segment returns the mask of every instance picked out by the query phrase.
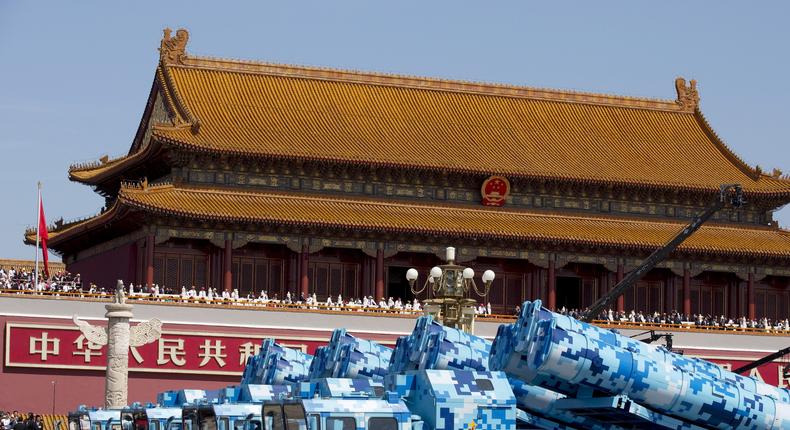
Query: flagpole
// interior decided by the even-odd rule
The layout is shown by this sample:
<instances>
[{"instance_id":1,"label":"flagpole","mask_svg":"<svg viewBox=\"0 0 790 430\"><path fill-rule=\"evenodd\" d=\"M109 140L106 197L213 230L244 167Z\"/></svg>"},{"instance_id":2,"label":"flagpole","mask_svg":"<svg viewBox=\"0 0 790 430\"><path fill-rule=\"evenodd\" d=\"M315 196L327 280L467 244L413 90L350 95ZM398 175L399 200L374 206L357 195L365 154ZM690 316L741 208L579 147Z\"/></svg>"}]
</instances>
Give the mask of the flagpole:
<instances>
[{"instance_id":1,"label":"flagpole","mask_svg":"<svg viewBox=\"0 0 790 430\"><path fill-rule=\"evenodd\" d=\"M39 245L40 233L39 229L41 212L41 184L40 180L37 184L38 197L37 202L36 227L36 237L35 260L35 266L34 275L33 290L37 287L38 283L39 265Z\"/></svg>"}]
</instances>

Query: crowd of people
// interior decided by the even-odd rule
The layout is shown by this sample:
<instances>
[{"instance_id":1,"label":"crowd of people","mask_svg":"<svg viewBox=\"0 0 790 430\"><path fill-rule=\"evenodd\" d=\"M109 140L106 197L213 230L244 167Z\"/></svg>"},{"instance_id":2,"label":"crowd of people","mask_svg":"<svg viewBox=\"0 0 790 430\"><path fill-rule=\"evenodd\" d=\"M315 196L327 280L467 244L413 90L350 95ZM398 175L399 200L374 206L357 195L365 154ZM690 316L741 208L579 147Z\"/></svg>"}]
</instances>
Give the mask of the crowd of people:
<instances>
[{"instance_id":1,"label":"crowd of people","mask_svg":"<svg viewBox=\"0 0 790 430\"><path fill-rule=\"evenodd\" d=\"M366 311L396 313L416 313L422 311L422 303L416 298L407 301L396 297L382 297L377 300L372 296L345 299L339 294L319 298L315 293L308 295L293 295L288 291L283 298L276 293L269 295L267 291L261 291L257 294L253 292L241 295L237 289L230 291L219 291L215 288L182 287L178 289L156 285L151 286L135 285L130 283L126 292L127 296L132 299L153 301L235 305L292 307L308 309ZM34 285L32 272L21 269L0 269L0 289L46 293L57 295L69 293L74 295L101 296L108 296L114 292L90 283L83 289L79 274L73 275L67 272L57 273L46 282L40 282ZM491 315L491 304L480 303L476 308L476 314L483 316Z\"/></svg>"},{"instance_id":2,"label":"crowd of people","mask_svg":"<svg viewBox=\"0 0 790 430\"><path fill-rule=\"evenodd\" d=\"M33 279L35 275L34 271L21 268L9 267L11 268L0 268L0 289L9 289L35 291L48 291L63 292L78 291L82 290L82 283L80 274L72 274L66 271L62 271L52 274L46 282L34 283ZM43 273L38 276L42 277Z\"/></svg>"},{"instance_id":3,"label":"crowd of people","mask_svg":"<svg viewBox=\"0 0 790 430\"><path fill-rule=\"evenodd\" d=\"M684 314L677 311L659 313L655 312L651 313L631 310L630 312L620 311L620 312L609 309L600 313L597 320L614 324L669 324L693 327L715 328L725 330L734 330L749 329L768 330L776 332L790 332L790 319L774 320L764 317L760 319L750 319L746 317L730 318L723 315L718 316L707 314ZM575 309L567 309L563 307L557 312L576 318L581 317L582 311Z\"/></svg>"},{"instance_id":4,"label":"crowd of people","mask_svg":"<svg viewBox=\"0 0 790 430\"><path fill-rule=\"evenodd\" d=\"M41 415L36 415L30 412L26 415L17 411L11 412L0 412L0 430L43 430L44 425L43 420Z\"/></svg>"},{"instance_id":5,"label":"crowd of people","mask_svg":"<svg viewBox=\"0 0 790 430\"><path fill-rule=\"evenodd\" d=\"M127 294L131 299L155 301L237 305L242 306L271 306L321 310L400 313L420 313L423 305L418 299L409 300L393 297L380 297L364 296L360 298L343 298L341 294L318 297L315 293L309 295L293 295L289 292L282 298L276 293L270 295L266 292L240 294L238 290L219 291L215 288L183 287L179 289L157 285L147 286L129 284ZM692 327L702 327L726 330L749 329L767 330L777 332L790 332L790 320L754 319L744 317L734 318L701 314L685 314L675 311L668 313L633 311L620 312L610 309L597 316L599 321L614 324L671 324ZM45 282L33 283L34 274L30 270L10 268L0 268L0 290L28 291L58 295L67 294L98 296L108 296L115 292L91 283L84 287L79 275L64 271L56 273ZM475 309L478 316L492 316L491 303L479 303ZM557 312L577 318L581 316L582 311L563 307ZM517 305L514 314L520 313Z\"/></svg>"}]
</instances>

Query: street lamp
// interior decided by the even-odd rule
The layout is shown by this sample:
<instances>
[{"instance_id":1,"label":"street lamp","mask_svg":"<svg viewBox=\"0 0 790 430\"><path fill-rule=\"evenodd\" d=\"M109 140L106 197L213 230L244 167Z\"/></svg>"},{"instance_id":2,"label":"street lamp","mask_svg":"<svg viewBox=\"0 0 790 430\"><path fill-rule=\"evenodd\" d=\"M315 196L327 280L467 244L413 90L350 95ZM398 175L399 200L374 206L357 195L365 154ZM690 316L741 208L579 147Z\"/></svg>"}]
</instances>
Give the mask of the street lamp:
<instances>
[{"instance_id":1,"label":"street lamp","mask_svg":"<svg viewBox=\"0 0 790 430\"><path fill-rule=\"evenodd\" d=\"M427 289L429 296L432 292L433 297L426 300L423 307L425 314L433 316L436 320L446 326L457 328L469 333L473 332L476 303L476 300L465 297L471 287L478 296L487 296L495 276L493 270L486 270L482 276L483 285L482 291L474 281L474 269L455 264L455 247L446 247L446 264L434 267L430 270L427 279L421 288L417 288L418 271L412 267L406 273L406 278L413 294L418 295Z\"/></svg>"}]
</instances>

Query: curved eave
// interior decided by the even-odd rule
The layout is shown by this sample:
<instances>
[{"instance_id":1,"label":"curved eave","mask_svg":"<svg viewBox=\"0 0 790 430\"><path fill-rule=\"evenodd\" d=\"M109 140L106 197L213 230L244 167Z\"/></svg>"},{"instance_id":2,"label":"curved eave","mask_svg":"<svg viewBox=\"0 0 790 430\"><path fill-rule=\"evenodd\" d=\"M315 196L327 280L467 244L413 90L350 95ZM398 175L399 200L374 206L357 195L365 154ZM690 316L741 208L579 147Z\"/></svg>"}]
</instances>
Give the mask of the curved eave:
<instances>
[{"instance_id":1,"label":"curved eave","mask_svg":"<svg viewBox=\"0 0 790 430\"><path fill-rule=\"evenodd\" d=\"M315 213L300 216L269 214L261 210L251 210L247 216L229 215L223 211L223 199L216 199L185 209L190 204L179 204L179 199L188 198L176 195L190 189L175 189L171 185L145 190L123 190L119 196L126 205L161 215L181 217L192 220L247 223L324 228L338 230L352 229L369 233L397 233L419 235L428 235L475 240L488 239L574 247L596 247L629 251L652 252L686 225L681 223L666 223L612 218L570 217L557 215L572 222L605 221L636 223L641 228L650 229L652 225L663 225L667 237L656 243L613 237L603 237L593 238L570 234L515 233L501 227L508 224L499 219L499 225L489 228L461 228L458 223L446 223L447 227L422 227L419 221L404 223L390 223L377 219L354 219L328 220ZM235 192L239 198L256 198L260 197L280 199L279 203L268 205L283 207L290 201L308 200L312 199L322 203L339 205L341 212L359 210L359 206L371 205L380 208L388 207L408 213L421 214L426 211L440 211L449 213L479 215L500 217L512 214L514 223L524 216L551 217L556 215L535 214L531 212L479 209L453 205L437 205L433 206L393 203L361 199L348 199L296 196L280 193L264 193ZM719 256L734 256L790 259L790 244L780 252L771 252L755 247L748 249L736 247L737 241L733 240L733 247L695 245L688 242L679 248L677 252ZM175 194L171 205L156 204L146 200L140 193L155 193L168 192ZM702 234L715 234L724 237L743 229L727 226L704 226ZM790 232L776 230L777 238L790 242ZM224 193L220 191L195 190L201 193Z\"/></svg>"},{"instance_id":2,"label":"curved eave","mask_svg":"<svg viewBox=\"0 0 790 430\"><path fill-rule=\"evenodd\" d=\"M161 143L155 139L151 139L150 143L140 151L117 160L94 168L84 169L74 169L69 171L69 179L75 182L79 182L88 185L96 186L113 179L120 181L117 177L125 172L138 166L149 160L159 153L162 148Z\"/></svg>"},{"instance_id":3,"label":"curved eave","mask_svg":"<svg viewBox=\"0 0 790 430\"><path fill-rule=\"evenodd\" d=\"M48 236L47 247L60 252L60 246L66 242L90 232L97 228L105 226L107 223L120 218L128 212L129 208L120 204L116 201L111 208L96 216L67 225L60 229L55 229L48 232ZM24 243L30 245L35 245L36 241L35 232L26 232L25 236Z\"/></svg>"},{"instance_id":4,"label":"curved eave","mask_svg":"<svg viewBox=\"0 0 790 430\"><path fill-rule=\"evenodd\" d=\"M782 177L775 177L764 174L749 165L745 162L733 151L729 147L718 135L712 127L700 109L696 109L694 114L701 128L708 136L713 144L732 164L736 166L745 174L750 177L755 181L764 181L769 183L777 191L768 190L764 190L761 194L769 196L780 197L785 197L790 196L790 178ZM771 196L771 192L776 193ZM749 192L755 192L753 189ZM756 192L760 193L760 189Z\"/></svg>"}]
</instances>

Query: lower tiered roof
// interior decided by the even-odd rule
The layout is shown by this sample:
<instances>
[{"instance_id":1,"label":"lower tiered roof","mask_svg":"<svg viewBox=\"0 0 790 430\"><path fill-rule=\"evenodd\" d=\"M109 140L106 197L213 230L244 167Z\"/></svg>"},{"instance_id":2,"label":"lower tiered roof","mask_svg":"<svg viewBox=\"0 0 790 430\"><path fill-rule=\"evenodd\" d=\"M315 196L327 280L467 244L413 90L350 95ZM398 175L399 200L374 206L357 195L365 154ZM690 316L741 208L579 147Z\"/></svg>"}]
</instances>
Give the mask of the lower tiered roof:
<instances>
[{"instance_id":1,"label":"lower tiered roof","mask_svg":"<svg viewBox=\"0 0 790 430\"><path fill-rule=\"evenodd\" d=\"M387 201L357 197L334 197L278 192L264 192L232 188L203 188L181 185L135 186L127 185L122 187L115 203L110 209L95 217L50 232L49 246L57 250L60 244L102 228L107 224L139 212L172 216L189 220L252 223L264 225L279 225L317 227L380 233L427 234L443 237L489 239L557 245L581 245L623 250L652 250L661 246L687 224L683 220L639 219L611 216L586 216L497 208L490 208L439 203L420 203L392 200ZM746 227L742 225L707 224L680 246L679 251L706 254L790 258L790 232L774 227ZM27 241L35 240L29 234Z\"/></svg>"}]
</instances>

